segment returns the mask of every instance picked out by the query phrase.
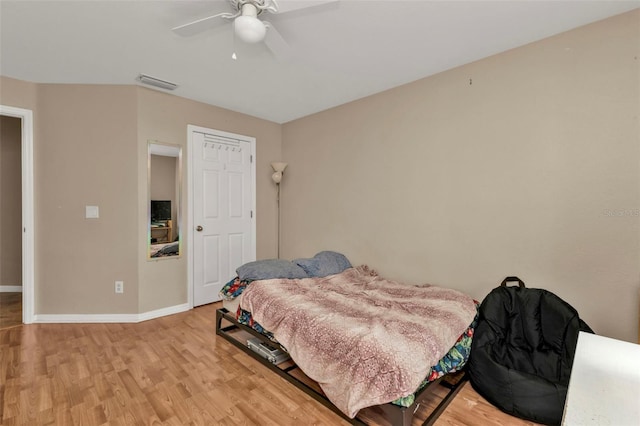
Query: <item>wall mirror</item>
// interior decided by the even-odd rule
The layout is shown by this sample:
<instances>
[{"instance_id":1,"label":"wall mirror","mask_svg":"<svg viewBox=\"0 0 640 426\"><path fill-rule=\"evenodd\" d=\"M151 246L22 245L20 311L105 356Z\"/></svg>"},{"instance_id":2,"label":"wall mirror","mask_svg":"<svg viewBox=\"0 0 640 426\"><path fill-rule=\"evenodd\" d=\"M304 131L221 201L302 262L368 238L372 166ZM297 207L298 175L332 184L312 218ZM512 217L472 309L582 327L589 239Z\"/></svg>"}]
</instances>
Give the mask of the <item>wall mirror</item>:
<instances>
[{"instance_id":1,"label":"wall mirror","mask_svg":"<svg viewBox=\"0 0 640 426\"><path fill-rule=\"evenodd\" d=\"M181 218L180 214L182 178L182 151L180 146L151 140L148 144L148 202L147 207L148 231L147 235L148 253L148 258L152 260L180 256L182 251L181 232Z\"/></svg>"}]
</instances>

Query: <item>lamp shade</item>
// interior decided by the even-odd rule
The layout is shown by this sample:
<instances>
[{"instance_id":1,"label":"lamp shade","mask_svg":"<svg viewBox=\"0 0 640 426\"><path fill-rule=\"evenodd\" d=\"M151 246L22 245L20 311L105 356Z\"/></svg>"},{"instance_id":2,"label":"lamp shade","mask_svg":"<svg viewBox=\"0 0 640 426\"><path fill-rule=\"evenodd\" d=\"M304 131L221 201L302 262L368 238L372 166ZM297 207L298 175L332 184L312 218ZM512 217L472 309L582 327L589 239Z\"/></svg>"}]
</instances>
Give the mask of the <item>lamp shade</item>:
<instances>
[{"instance_id":1,"label":"lamp shade","mask_svg":"<svg viewBox=\"0 0 640 426\"><path fill-rule=\"evenodd\" d=\"M286 168L288 165L287 163L283 162L273 162L272 161L271 166L275 172L283 172Z\"/></svg>"}]
</instances>

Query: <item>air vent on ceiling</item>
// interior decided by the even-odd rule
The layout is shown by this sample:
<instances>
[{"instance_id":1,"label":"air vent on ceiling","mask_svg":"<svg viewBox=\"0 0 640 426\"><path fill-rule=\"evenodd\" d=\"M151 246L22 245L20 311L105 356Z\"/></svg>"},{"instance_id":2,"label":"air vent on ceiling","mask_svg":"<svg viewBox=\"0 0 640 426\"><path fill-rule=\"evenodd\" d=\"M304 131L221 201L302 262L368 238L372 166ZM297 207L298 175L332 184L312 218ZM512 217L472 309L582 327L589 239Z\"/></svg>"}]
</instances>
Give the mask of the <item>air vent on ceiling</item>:
<instances>
[{"instance_id":1,"label":"air vent on ceiling","mask_svg":"<svg viewBox=\"0 0 640 426\"><path fill-rule=\"evenodd\" d=\"M167 81L150 76L144 74L140 74L137 78L138 81L144 84L160 88L167 90L175 90L178 86L177 84Z\"/></svg>"}]
</instances>

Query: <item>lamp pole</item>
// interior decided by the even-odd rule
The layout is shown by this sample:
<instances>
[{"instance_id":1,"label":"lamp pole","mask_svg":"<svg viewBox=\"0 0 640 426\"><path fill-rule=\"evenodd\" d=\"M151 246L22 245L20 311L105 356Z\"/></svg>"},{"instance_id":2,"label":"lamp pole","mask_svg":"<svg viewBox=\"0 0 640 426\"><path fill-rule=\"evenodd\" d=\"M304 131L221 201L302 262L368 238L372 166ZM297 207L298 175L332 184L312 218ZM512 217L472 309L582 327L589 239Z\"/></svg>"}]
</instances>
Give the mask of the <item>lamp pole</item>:
<instances>
[{"instance_id":1,"label":"lamp pole","mask_svg":"<svg viewBox=\"0 0 640 426\"><path fill-rule=\"evenodd\" d=\"M271 165L274 171L272 175L272 179L275 183L277 188L277 194L276 198L277 206L277 258L280 259L280 231L281 227L280 210L280 184L283 177L283 173L287 166L287 163L281 162L272 162Z\"/></svg>"},{"instance_id":2,"label":"lamp pole","mask_svg":"<svg viewBox=\"0 0 640 426\"><path fill-rule=\"evenodd\" d=\"M277 258L280 259L280 231L281 227L280 210L280 183L276 183L277 191L277 195L276 199L277 203Z\"/></svg>"}]
</instances>

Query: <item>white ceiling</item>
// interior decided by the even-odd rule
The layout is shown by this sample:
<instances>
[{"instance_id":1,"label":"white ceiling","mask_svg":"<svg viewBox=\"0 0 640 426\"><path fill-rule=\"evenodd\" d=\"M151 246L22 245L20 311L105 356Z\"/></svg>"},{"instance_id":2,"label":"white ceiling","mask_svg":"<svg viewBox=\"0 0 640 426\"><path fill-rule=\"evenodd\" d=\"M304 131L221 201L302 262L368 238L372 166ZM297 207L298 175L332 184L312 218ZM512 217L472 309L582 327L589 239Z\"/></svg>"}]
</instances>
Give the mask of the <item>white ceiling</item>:
<instances>
[{"instance_id":1,"label":"white ceiling","mask_svg":"<svg viewBox=\"0 0 640 426\"><path fill-rule=\"evenodd\" d=\"M174 94L279 123L283 123L400 85L580 26L640 7L640 1L533 1L379 1L345 0L279 15L260 15L274 24L291 48L289 58L276 58L264 45L236 46L238 61L231 60L234 44L232 25L224 24L188 38L177 36L169 29L195 19L231 10L227 1L143 1L13 1L1 0L0 5L0 75L40 83L136 84L135 79L140 72L179 84ZM280 6L305 0L279 0Z\"/></svg>"}]
</instances>

